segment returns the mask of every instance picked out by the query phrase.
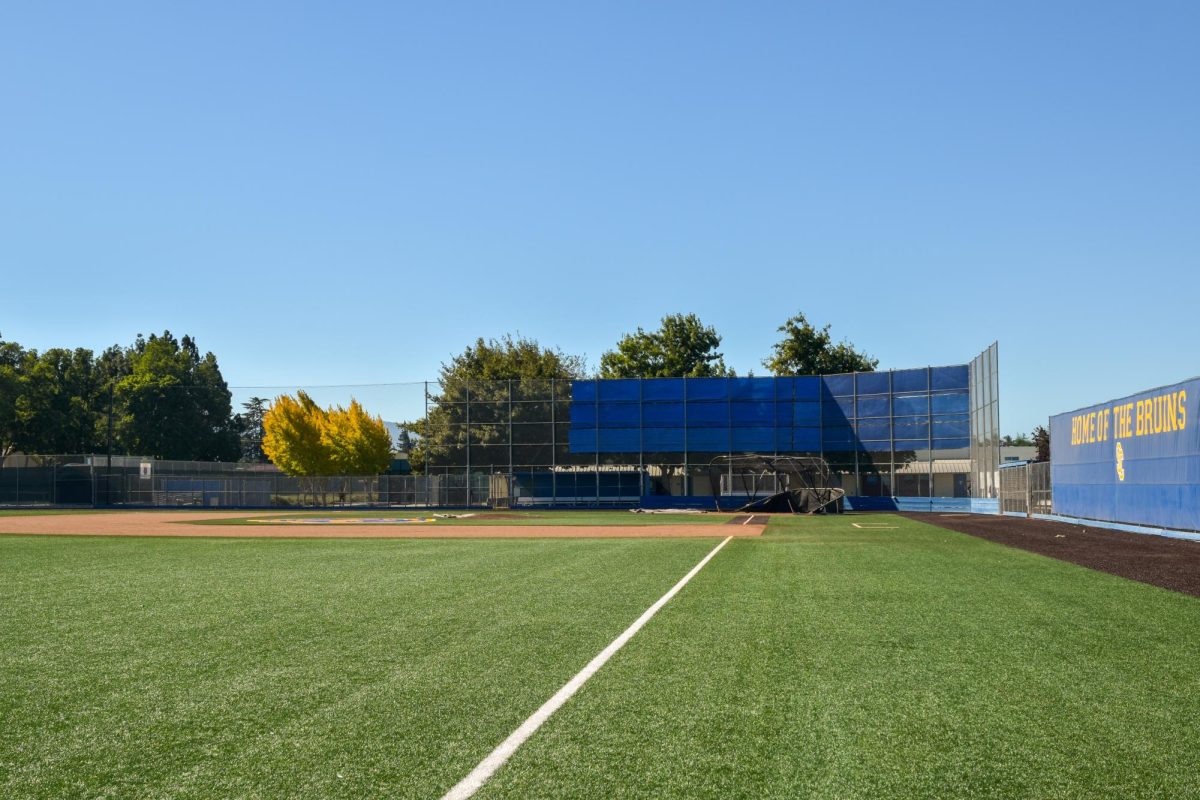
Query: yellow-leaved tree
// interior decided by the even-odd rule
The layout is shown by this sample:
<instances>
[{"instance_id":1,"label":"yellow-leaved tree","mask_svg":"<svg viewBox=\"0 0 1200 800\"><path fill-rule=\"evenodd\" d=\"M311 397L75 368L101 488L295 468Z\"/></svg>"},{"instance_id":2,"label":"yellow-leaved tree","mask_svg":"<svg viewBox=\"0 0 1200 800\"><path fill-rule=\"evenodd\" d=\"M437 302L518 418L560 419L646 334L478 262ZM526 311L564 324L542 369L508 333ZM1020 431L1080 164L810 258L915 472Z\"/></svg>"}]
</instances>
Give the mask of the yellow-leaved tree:
<instances>
[{"instance_id":1,"label":"yellow-leaved tree","mask_svg":"<svg viewBox=\"0 0 1200 800\"><path fill-rule=\"evenodd\" d=\"M376 475L386 470L391 463L392 453L392 438L381 418L368 415L357 401L352 399L348 409L339 407L326 411L321 438L327 450L335 472L342 475Z\"/></svg>"},{"instance_id":2,"label":"yellow-leaved tree","mask_svg":"<svg viewBox=\"0 0 1200 800\"><path fill-rule=\"evenodd\" d=\"M312 479L307 482L316 505L318 490L323 494L331 488L318 478L328 476L359 476L376 475L386 470L390 463L392 446L391 437L381 418L369 416L357 401L352 400L349 408L338 407L323 409L304 392L300 390L294 398L288 395L278 396L263 417L263 451L272 462L289 475ZM343 498L348 491L344 483L338 490Z\"/></svg>"},{"instance_id":3,"label":"yellow-leaved tree","mask_svg":"<svg viewBox=\"0 0 1200 800\"><path fill-rule=\"evenodd\" d=\"M306 477L332 474L332 463L328 451L322 440L326 413L304 391L299 391L295 398L288 395L278 396L263 417L263 451L272 462L289 475Z\"/></svg>"}]
</instances>

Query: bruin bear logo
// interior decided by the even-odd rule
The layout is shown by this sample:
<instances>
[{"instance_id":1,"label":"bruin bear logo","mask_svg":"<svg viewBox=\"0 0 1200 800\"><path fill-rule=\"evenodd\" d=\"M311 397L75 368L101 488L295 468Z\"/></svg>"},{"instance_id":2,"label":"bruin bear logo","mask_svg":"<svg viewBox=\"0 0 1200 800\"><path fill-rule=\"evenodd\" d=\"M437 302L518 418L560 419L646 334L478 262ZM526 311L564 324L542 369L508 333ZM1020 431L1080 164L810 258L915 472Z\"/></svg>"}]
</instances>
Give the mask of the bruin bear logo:
<instances>
[{"instance_id":1,"label":"bruin bear logo","mask_svg":"<svg viewBox=\"0 0 1200 800\"><path fill-rule=\"evenodd\" d=\"M1124 481L1125 477L1124 462L1124 453L1122 444L1118 441L1115 448L1116 462L1116 470L1119 481Z\"/></svg>"}]
</instances>

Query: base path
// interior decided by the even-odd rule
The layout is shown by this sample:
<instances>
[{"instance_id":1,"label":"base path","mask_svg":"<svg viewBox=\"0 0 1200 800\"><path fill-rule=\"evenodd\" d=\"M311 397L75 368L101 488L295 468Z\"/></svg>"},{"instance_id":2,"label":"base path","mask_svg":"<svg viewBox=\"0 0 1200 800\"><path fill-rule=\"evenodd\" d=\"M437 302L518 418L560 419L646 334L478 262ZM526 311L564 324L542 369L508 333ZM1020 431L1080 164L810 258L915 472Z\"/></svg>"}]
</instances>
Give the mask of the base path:
<instances>
[{"instance_id":1,"label":"base path","mask_svg":"<svg viewBox=\"0 0 1200 800\"><path fill-rule=\"evenodd\" d=\"M765 523L740 525L686 524L562 526L534 525L455 525L445 522L397 525L254 525L186 524L198 520L243 519L254 517L279 517L279 512L258 512L137 511L77 514L0 517L0 534L39 534L48 535L274 538L366 538L377 539L452 538L712 538L755 536L761 535Z\"/></svg>"}]
</instances>

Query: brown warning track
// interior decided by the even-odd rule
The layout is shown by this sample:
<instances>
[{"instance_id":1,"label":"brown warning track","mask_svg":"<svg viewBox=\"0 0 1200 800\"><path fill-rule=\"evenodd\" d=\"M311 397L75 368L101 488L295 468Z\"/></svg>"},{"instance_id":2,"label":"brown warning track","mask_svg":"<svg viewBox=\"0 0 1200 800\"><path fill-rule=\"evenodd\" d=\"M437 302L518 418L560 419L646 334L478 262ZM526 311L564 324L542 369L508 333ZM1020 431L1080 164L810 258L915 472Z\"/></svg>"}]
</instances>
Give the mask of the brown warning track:
<instances>
[{"instance_id":1,"label":"brown warning track","mask_svg":"<svg viewBox=\"0 0 1200 800\"><path fill-rule=\"evenodd\" d=\"M1016 517L974 514L964 515L941 515L934 513L904 513L902 516L1134 580L1200 597L1200 542L1065 523Z\"/></svg>"},{"instance_id":2,"label":"brown warning track","mask_svg":"<svg viewBox=\"0 0 1200 800\"><path fill-rule=\"evenodd\" d=\"M242 519L250 517L279 516L277 512L206 512L140 511L97 514L0 517L0 534L20 534L139 537L334 538L404 539L413 538L682 538L739 536L745 537L762 535L763 525L750 524L733 528L725 525L689 524L579 526L457 525L443 523L384 525L199 525L185 524L197 520Z\"/></svg>"}]
</instances>

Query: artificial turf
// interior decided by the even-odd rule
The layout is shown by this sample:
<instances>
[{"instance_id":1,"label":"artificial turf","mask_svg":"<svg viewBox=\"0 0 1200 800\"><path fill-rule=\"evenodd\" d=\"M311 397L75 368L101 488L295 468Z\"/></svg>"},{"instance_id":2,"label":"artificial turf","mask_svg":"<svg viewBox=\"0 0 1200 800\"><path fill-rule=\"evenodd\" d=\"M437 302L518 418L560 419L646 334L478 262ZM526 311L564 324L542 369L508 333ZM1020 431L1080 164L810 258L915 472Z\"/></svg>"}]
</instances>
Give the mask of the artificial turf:
<instances>
[{"instance_id":1,"label":"artificial turf","mask_svg":"<svg viewBox=\"0 0 1200 800\"><path fill-rule=\"evenodd\" d=\"M3 536L0 544L0 797L436 797L458 779L712 547L707 540L476 541L244 540L111 539Z\"/></svg>"},{"instance_id":2,"label":"artificial turf","mask_svg":"<svg viewBox=\"0 0 1200 800\"><path fill-rule=\"evenodd\" d=\"M478 797L1189 797L1200 782L1200 600L897 517L774 518L765 537L733 540L485 785ZM0 797L115 797L440 796L714 546L713 540L296 540L44 538L11 536L0 545Z\"/></svg>"},{"instance_id":3,"label":"artificial turf","mask_svg":"<svg viewBox=\"0 0 1200 800\"><path fill-rule=\"evenodd\" d=\"M892 516L776 520L767 539L734 541L499 772L477 797L945 798L1196 797L1200 791L1200 600ZM864 520L896 529L856 530L850 522Z\"/></svg>"}]
</instances>

